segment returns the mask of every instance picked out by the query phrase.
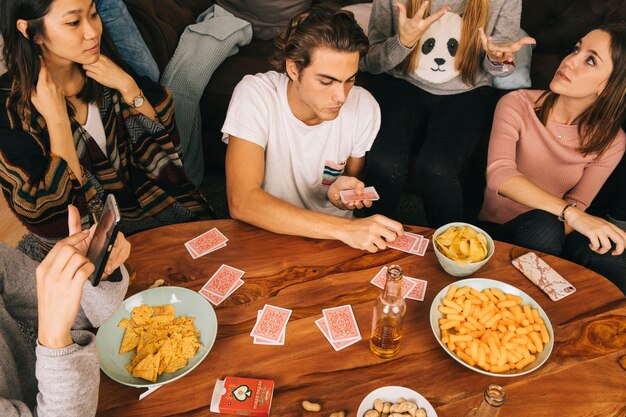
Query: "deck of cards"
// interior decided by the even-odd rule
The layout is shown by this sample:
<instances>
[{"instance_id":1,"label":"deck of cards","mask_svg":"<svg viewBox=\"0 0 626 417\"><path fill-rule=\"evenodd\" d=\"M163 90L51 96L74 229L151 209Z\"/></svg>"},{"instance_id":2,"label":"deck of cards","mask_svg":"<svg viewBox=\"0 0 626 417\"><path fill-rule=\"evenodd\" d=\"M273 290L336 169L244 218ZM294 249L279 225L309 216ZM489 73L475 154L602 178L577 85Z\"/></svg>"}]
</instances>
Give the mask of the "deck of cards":
<instances>
[{"instance_id":1,"label":"deck of cards","mask_svg":"<svg viewBox=\"0 0 626 417\"><path fill-rule=\"evenodd\" d=\"M241 279L245 272L227 265L223 264L209 279L198 292L209 301L216 306L226 299L240 287L244 284L244 281Z\"/></svg>"},{"instance_id":2,"label":"deck of cards","mask_svg":"<svg viewBox=\"0 0 626 417\"><path fill-rule=\"evenodd\" d=\"M379 200L380 198L377 192L373 186L369 186L364 188L360 193L355 190L343 190L339 192L341 200L344 204L351 202L358 202L366 200L373 201Z\"/></svg>"},{"instance_id":3,"label":"deck of cards","mask_svg":"<svg viewBox=\"0 0 626 417\"><path fill-rule=\"evenodd\" d=\"M402 297L418 301L423 301L427 285L427 281L420 279L404 276L402 280L402 284L401 293ZM377 287L383 289L386 283L388 266L383 266L370 282Z\"/></svg>"},{"instance_id":4,"label":"deck of cards","mask_svg":"<svg viewBox=\"0 0 626 417\"><path fill-rule=\"evenodd\" d=\"M252 343L263 345L285 345L285 339L286 327L291 314L292 310L287 309L270 305L265 305L264 308L257 313L257 320L250 334L254 338Z\"/></svg>"},{"instance_id":5,"label":"deck of cards","mask_svg":"<svg viewBox=\"0 0 626 417\"><path fill-rule=\"evenodd\" d=\"M337 351L341 350L357 342L362 339L351 305L346 305L322 310L324 316L314 322L333 348Z\"/></svg>"},{"instance_id":6,"label":"deck of cards","mask_svg":"<svg viewBox=\"0 0 626 417\"><path fill-rule=\"evenodd\" d=\"M406 252L407 253L424 256L429 243L429 239L425 238L421 235L409 232L405 232L395 240L387 244L388 247Z\"/></svg>"},{"instance_id":7,"label":"deck of cards","mask_svg":"<svg viewBox=\"0 0 626 417\"><path fill-rule=\"evenodd\" d=\"M208 231L190 240L184 244L185 247L188 251L193 259L196 259L226 246L228 240L217 228L213 228Z\"/></svg>"}]
</instances>

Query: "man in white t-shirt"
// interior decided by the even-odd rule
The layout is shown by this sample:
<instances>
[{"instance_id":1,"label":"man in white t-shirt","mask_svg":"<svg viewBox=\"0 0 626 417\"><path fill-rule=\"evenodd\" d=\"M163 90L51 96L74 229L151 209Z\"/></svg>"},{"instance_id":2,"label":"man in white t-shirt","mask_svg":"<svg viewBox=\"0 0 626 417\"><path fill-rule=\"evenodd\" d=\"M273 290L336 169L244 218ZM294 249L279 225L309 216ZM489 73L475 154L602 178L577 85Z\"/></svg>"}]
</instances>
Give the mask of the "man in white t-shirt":
<instances>
[{"instance_id":1,"label":"man in white t-shirt","mask_svg":"<svg viewBox=\"0 0 626 417\"><path fill-rule=\"evenodd\" d=\"M229 209L232 217L277 233L341 240L352 247L375 252L402 234L402 224L380 215L359 219L353 218L352 209L372 206L372 201L343 204L339 196L341 190L362 190L364 185L357 177L363 168L365 153L370 149L380 126L380 110L374 98L365 90L354 85L360 57L367 51L368 41L351 13L326 7L316 7L293 18L287 30L276 38L277 51L273 58L276 71L244 77L234 91L222 131L228 146L226 161L226 175Z\"/></svg>"}]
</instances>

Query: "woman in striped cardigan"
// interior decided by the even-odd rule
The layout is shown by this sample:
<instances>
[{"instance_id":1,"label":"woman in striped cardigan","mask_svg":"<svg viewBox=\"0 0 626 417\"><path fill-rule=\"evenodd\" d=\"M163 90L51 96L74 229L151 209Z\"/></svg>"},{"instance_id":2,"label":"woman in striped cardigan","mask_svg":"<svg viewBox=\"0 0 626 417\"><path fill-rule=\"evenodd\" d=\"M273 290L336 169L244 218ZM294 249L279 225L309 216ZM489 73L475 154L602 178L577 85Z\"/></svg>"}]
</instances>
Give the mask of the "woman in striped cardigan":
<instances>
[{"instance_id":1,"label":"woman in striped cardigan","mask_svg":"<svg viewBox=\"0 0 626 417\"><path fill-rule=\"evenodd\" d=\"M0 185L11 208L28 229L39 238L45 250L68 233L66 223L68 203L78 206L84 223L89 223L108 192L116 196L122 215L122 231L127 235L147 228L204 218L210 209L206 201L186 177L183 169L171 95L166 89L146 78L133 77L132 72L119 57L106 34L92 0L6 0L0 23L0 28L4 41L4 55L8 72L0 78L0 100L3 105L0 111Z\"/></svg>"}]
</instances>

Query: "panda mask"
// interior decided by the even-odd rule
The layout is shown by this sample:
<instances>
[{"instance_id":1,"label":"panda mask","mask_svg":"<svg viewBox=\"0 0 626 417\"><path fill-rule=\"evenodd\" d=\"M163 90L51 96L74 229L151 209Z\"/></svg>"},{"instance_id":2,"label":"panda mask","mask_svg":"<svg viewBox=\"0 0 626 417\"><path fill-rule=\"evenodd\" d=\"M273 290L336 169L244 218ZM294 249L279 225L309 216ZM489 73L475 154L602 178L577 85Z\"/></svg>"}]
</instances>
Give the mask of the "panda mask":
<instances>
[{"instance_id":1,"label":"panda mask","mask_svg":"<svg viewBox=\"0 0 626 417\"><path fill-rule=\"evenodd\" d=\"M448 12L432 24L421 38L417 46L419 53L418 64L415 72L418 77L432 83L438 84L446 82L458 76L459 72L455 67L455 57L458 47L461 34L462 18L457 14Z\"/></svg>"}]
</instances>

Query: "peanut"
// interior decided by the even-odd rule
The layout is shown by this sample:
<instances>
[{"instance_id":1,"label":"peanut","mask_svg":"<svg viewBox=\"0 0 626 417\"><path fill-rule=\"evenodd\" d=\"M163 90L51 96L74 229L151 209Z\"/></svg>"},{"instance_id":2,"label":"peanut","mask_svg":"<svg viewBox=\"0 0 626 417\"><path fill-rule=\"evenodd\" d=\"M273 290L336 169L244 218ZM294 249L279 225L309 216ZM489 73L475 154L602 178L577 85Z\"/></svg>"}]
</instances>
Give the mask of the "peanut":
<instances>
[{"instance_id":1,"label":"peanut","mask_svg":"<svg viewBox=\"0 0 626 417\"><path fill-rule=\"evenodd\" d=\"M362 416L365 417L380 417L380 415L378 411L371 409L373 410L369 410Z\"/></svg>"},{"instance_id":2,"label":"peanut","mask_svg":"<svg viewBox=\"0 0 626 417\"><path fill-rule=\"evenodd\" d=\"M302 406L306 411L317 412L321 411L321 405L317 403L310 402L305 400L305 401L302 402Z\"/></svg>"},{"instance_id":3,"label":"peanut","mask_svg":"<svg viewBox=\"0 0 626 417\"><path fill-rule=\"evenodd\" d=\"M374 401L374 408L378 413L382 412L383 406L382 400L378 399Z\"/></svg>"},{"instance_id":4,"label":"peanut","mask_svg":"<svg viewBox=\"0 0 626 417\"><path fill-rule=\"evenodd\" d=\"M329 417L345 417L345 412L343 411L338 411L330 414Z\"/></svg>"}]
</instances>

